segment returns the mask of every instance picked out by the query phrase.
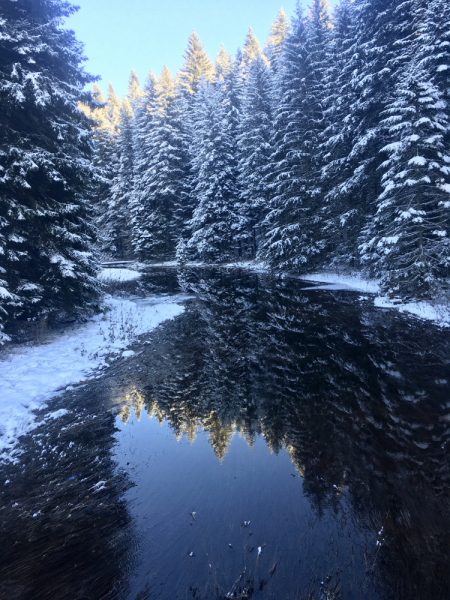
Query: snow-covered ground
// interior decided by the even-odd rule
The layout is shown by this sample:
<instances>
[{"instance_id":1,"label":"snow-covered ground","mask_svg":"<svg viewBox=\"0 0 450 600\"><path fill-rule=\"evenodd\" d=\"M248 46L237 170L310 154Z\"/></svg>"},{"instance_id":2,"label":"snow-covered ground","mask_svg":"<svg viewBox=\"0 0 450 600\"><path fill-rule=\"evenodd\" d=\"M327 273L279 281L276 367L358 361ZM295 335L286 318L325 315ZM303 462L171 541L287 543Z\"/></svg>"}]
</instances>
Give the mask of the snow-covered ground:
<instances>
[{"instance_id":1,"label":"snow-covered ground","mask_svg":"<svg viewBox=\"0 0 450 600\"><path fill-rule=\"evenodd\" d=\"M149 332L161 323L182 313L185 308L179 304L185 297L181 296L155 297L141 300L117 299L111 297L106 300L107 311L94 317L87 324L74 326L71 330L53 336L48 342L38 346L14 349L8 357L0 361L0 460L13 460L19 453L18 438L33 429L35 421L34 410L46 408L45 401L54 396L57 390L70 390L72 385L94 377L100 377L99 372L119 357L127 358L135 353L127 349L139 335ZM65 413L49 413L45 418L56 418Z\"/></svg>"},{"instance_id":2,"label":"snow-covered ground","mask_svg":"<svg viewBox=\"0 0 450 600\"><path fill-rule=\"evenodd\" d=\"M138 271L127 268L104 268L99 272L98 278L103 281L116 281L123 282L132 281L140 278L143 274Z\"/></svg>"},{"instance_id":3,"label":"snow-covered ground","mask_svg":"<svg viewBox=\"0 0 450 600\"><path fill-rule=\"evenodd\" d=\"M444 327L450 327L450 306L446 303L440 303L437 301L432 304L429 302L422 301L410 302L402 302L399 300L394 299L392 300L386 297L379 296L374 299L374 306L382 308L391 308L404 312L409 313L423 319L432 321L437 324Z\"/></svg>"},{"instance_id":4,"label":"snow-covered ground","mask_svg":"<svg viewBox=\"0 0 450 600\"><path fill-rule=\"evenodd\" d=\"M315 289L345 289L368 293L379 293L380 289L378 281L374 280L368 280L364 279L358 274L353 275L353 274L323 273L315 273L313 274L304 275L299 277L300 280L319 282L327 285L321 286L315 286Z\"/></svg>"},{"instance_id":5,"label":"snow-covered ground","mask_svg":"<svg viewBox=\"0 0 450 600\"><path fill-rule=\"evenodd\" d=\"M403 313L408 313L423 319L431 321L441 326L450 327L450 306L446 303L418 301L416 302L405 302L395 298L391 299L380 295L380 289L379 282L375 280L368 280L363 278L358 274L320 273L315 273L301 276L298 278L307 281L316 282L326 284L307 289L351 290L365 293L376 294L374 301L374 306L381 308L391 308Z\"/></svg>"}]
</instances>

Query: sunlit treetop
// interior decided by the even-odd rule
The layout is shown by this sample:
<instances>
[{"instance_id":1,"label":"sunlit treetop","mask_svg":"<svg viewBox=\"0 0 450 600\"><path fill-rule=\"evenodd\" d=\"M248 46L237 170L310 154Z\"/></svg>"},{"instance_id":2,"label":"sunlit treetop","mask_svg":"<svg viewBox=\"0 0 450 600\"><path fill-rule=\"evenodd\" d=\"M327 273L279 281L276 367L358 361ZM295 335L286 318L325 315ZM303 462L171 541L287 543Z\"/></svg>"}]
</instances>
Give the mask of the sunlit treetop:
<instances>
[{"instance_id":1,"label":"sunlit treetop","mask_svg":"<svg viewBox=\"0 0 450 600\"><path fill-rule=\"evenodd\" d=\"M110 81L108 85L107 98L107 116L109 124L111 134L115 135L119 132L120 116L120 112L121 106L119 98L115 94L113 86Z\"/></svg>"},{"instance_id":2,"label":"sunlit treetop","mask_svg":"<svg viewBox=\"0 0 450 600\"><path fill-rule=\"evenodd\" d=\"M282 50L284 42L289 32L290 27L288 19L282 7L278 13L276 18L271 26L269 35L264 46L264 53L270 61L278 60Z\"/></svg>"},{"instance_id":3,"label":"sunlit treetop","mask_svg":"<svg viewBox=\"0 0 450 600\"><path fill-rule=\"evenodd\" d=\"M232 66L232 55L226 51L222 43L219 53L217 55L215 63L215 70L216 80L223 81L226 76L231 72Z\"/></svg>"},{"instance_id":4,"label":"sunlit treetop","mask_svg":"<svg viewBox=\"0 0 450 600\"><path fill-rule=\"evenodd\" d=\"M249 66L251 62L258 58L262 55L260 45L257 39L254 35L251 27L249 27L244 43L242 51L243 59L245 67L245 72L248 72Z\"/></svg>"},{"instance_id":5,"label":"sunlit treetop","mask_svg":"<svg viewBox=\"0 0 450 600\"><path fill-rule=\"evenodd\" d=\"M167 107L170 102L175 96L175 82L168 67L165 64L164 66L159 79L157 80L155 88L158 104L161 109L167 108Z\"/></svg>"},{"instance_id":6,"label":"sunlit treetop","mask_svg":"<svg viewBox=\"0 0 450 600\"><path fill-rule=\"evenodd\" d=\"M181 88L189 94L193 95L197 91L202 75L208 81L213 81L214 77L214 67L195 31L192 31L188 41L188 44L184 54L184 65L178 72L177 79Z\"/></svg>"},{"instance_id":7,"label":"sunlit treetop","mask_svg":"<svg viewBox=\"0 0 450 600\"><path fill-rule=\"evenodd\" d=\"M308 14L308 18L314 18L320 22L321 24L329 27L331 24L329 6L328 0L313 0L309 9Z\"/></svg>"},{"instance_id":8,"label":"sunlit treetop","mask_svg":"<svg viewBox=\"0 0 450 600\"><path fill-rule=\"evenodd\" d=\"M140 87L139 79L134 69L130 73L128 91L127 97L134 112L141 101L144 95L144 93Z\"/></svg>"}]
</instances>

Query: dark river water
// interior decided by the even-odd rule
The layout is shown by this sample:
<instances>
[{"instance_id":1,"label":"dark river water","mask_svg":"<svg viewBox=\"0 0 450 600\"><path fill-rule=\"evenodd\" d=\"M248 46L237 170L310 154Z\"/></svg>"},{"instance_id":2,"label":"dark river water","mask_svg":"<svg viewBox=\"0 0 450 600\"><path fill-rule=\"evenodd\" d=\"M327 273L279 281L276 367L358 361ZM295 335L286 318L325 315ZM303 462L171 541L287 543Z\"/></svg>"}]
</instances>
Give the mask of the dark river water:
<instances>
[{"instance_id":1,"label":"dark river water","mask_svg":"<svg viewBox=\"0 0 450 600\"><path fill-rule=\"evenodd\" d=\"M211 599L232 597L283 600L441 600L450 599L450 483L449 458L450 410L450 332L389 310L374 309L372 299L355 292L311 289L308 283L237 271L173 268L147 273L134 292L152 294L189 294L184 314L160 326L136 345L134 358L117 361L99 378L55 399L50 409L69 408L69 413L54 423L45 422L24 441L20 464L1 466L0 600Z\"/></svg>"}]
</instances>

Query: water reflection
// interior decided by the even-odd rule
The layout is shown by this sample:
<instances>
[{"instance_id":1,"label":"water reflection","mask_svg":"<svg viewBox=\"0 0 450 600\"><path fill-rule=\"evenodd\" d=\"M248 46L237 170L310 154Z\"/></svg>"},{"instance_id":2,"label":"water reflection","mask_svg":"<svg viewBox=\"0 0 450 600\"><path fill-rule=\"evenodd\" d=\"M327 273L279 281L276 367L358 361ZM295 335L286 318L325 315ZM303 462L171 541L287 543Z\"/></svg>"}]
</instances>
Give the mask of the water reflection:
<instances>
[{"instance_id":1,"label":"water reflection","mask_svg":"<svg viewBox=\"0 0 450 600\"><path fill-rule=\"evenodd\" d=\"M297 472L303 479L303 492L318 518L332 518L339 522L343 536L370 536L358 559L364 568L354 567L354 589L343 589L345 598L361 598L358 586L365 579L365 597L435 599L450 597L450 523L448 446L449 434L449 334L424 323L410 321L393 312L374 310L370 302L349 292L302 290L299 282L214 270L180 270L177 275L177 287L196 296L183 317L165 327L139 359L139 366L114 394L124 423L134 414L138 420L144 411L161 423L167 423L177 440L185 438L192 444L203 431L218 461L223 461L236 434L252 448L260 437L275 455L286 450ZM261 592L264 597L297 598L291 588L280 582L276 592ZM336 555L345 554L344 541L337 539ZM341 585L350 586L351 574L341 575ZM156 289L159 281L157 273L148 279ZM176 289L174 271L170 289ZM344 515L349 524L342 525Z\"/></svg>"},{"instance_id":2,"label":"water reflection","mask_svg":"<svg viewBox=\"0 0 450 600\"><path fill-rule=\"evenodd\" d=\"M105 413L93 400L94 385L82 404L79 396L68 394L53 401L51 408L58 409L64 406L68 413L58 419L42 421L40 426L23 443L19 463L2 465L0 469L1 493L0 516L0 598L6 600L68 600L86 598L121 600L127 595L127 572L134 558L135 542L128 507L121 497L130 485L123 472L117 472L111 459L114 428L114 421L111 414Z\"/></svg>"}]
</instances>

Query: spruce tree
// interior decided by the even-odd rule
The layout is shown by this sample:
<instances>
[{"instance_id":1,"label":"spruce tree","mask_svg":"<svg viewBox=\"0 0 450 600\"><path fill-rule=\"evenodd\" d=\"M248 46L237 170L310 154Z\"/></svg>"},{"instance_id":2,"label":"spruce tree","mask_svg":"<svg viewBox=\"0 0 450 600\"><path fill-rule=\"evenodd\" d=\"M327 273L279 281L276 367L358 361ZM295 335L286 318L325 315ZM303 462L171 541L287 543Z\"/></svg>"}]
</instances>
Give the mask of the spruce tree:
<instances>
[{"instance_id":1,"label":"spruce tree","mask_svg":"<svg viewBox=\"0 0 450 600\"><path fill-rule=\"evenodd\" d=\"M246 74L248 73L251 62L255 60L261 56L261 52L260 45L257 39L254 35L251 27L249 27L244 43L242 51L243 54L244 68Z\"/></svg>"},{"instance_id":2,"label":"spruce tree","mask_svg":"<svg viewBox=\"0 0 450 600\"><path fill-rule=\"evenodd\" d=\"M219 53L217 55L215 63L215 76L217 80L222 81L228 76L232 69L232 59L231 54L226 52L223 43L221 46Z\"/></svg>"},{"instance_id":3,"label":"spruce tree","mask_svg":"<svg viewBox=\"0 0 450 600\"><path fill-rule=\"evenodd\" d=\"M140 193L136 200L136 205L133 216L133 242L135 250L143 258L150 260L175 260L176 245L181 235L182 223L188 190L189 160L187 135L183 121L182 106L175 90L175 83L166 65L155 87L156 95L153 120L150 134L147 142L148 164L141 176Z\"/></svg>"},{"instance_id":4,"label":"spruce tree","mask_svg":"<svg viewBox=\"0 0 450 600\"><path fill-rule=\"evenodd\" d=\"M134 193L134 168L133 111L127 98L123 97L120 113L120 129L117 139L118 169L111 186L111 194L103 224L105 233L110 241L110 253L115 257L120 259L129 258L133 256L130 238L130 207Z\"/></svg>"},{"instance_id":5,"label":"spruce tree","mask_svg":"<svg viewBox=\"0 0 450 600\"><path fill-rule=\"evenodd\" d=\"M146 186L144 182L145 174L150 167L152 156L152 152L153 128L157 111L156 96L157 79L151 70L150 70L147 76L142 99L139 110L135 118L136 120L134 130L135 137L134 144L134 179L133 194L130 200L130 223L133 249L136 255L141 256L145 256L144 248L141 247L142 235L142 228L145 224L147 212L145 204L142 200L146 194Z\"/></svg>"},{"instance_id":6,"label":"spruce tree","mask_svg":"<svg viewBox=\"0 0 450 600\"><path fill-rule=\"evenodd\" d=\"M133 115L135 116L139 109L141 103L143 99L144 93L140 87L139 80L136 73L133 68L131 72L129 79L128 91L127 98L133 111Z\"/></svg>"},{"instance_id":7,"label":"spruce tree","mask_svg":"<svg viewBox=\"0 0 450 600\"><path fill-rule=\"evenodd\" d=\"M330 163L332 168L322 172L330 177L327 192L327 204L331 205L330 213L336 213L336 238L345 251L335 253L348 263L358 265L358 245L366 241L376 206L376 199L382 190L379 167L387 156L380 151L385 145L386 130L382 122L384 113L390 100L397 81L408 60L408 54L403 47L412 34L411 0L355 0L352 7L352 41L345 52L348 59L341 78L343 103L341 112L336 114L338 125L335 129L335 143ZM358 240L361 230L365 231Z\"/></svg>"},{"instance_id":8,"label":"spruce tree","mask_svg":"<svg viewBox=\"0 0 450 600\"><path fill-rule=\"evenodd\" d=\"M357 93L352 84L354 73L352 66L352 56L355 52L355 20L352 0L342 0L334 10L332 38L327 51L327 67L324 74L323 104L324 108L324 127L320 141L321 181L326 212L324 230L327 246L327 265L354 266L358 260L357 240L364 222L365 217L353 193L346 195L339 184L352 176L351 165L348 159L352 149L354 122L350 116L352 103L356 102Z\"/></svg>"},{"instance_id":9,"label":"spruce tree","mask_svg":"<svg viewBox=\"0 0 450 600\"><path fill-rule=\"evenodd\" d=\"M3 248L1 277L7 284L9 293L18 299L13 307L7 307L9 317L33 318L46 315L56 310L73 310L95 305L98 297L97 264L92 252L94 232L91 222L91 208L87 201L87 190L93 174L90 158L92 150L89 118L78 108L79 102L90 103L90 93L83 92L84 85L94 80L82 69L83 51L73 32L64 28L62 22L77 9L68 3L49 0L33 3L26 0L5 0L2 5L2 51L0 55L0 126L2 133L0 144L0 233Z\"/></svg>"},{"instance_id":10,"label":"spruce tree","mask_svg":"<svg viewBox=\"0 0 450 600\"><path fill-rule=\"evenodd\" d=\"M275 130L273 140L274 151L271 158L273 176L268 179L272 195L269 212L264 225L267 230L265 241L262 245L263 254L274 267L292 270L302 270L315 267L322 258L325 247L323 228L323 209L320 185L319 139L323 128L323 84L327 46L330 34L329 19L324 0L314 0L308 18L304 19L299 7L293 23L292 32L286 42L285 49L280 59L278 77L279 101L275 111Z\"/></svg>"},{"instance_id":11,"label":"spruce tree","mask_svg":"<svg viewBox=\"0 0 450 600\"><path fill-rule=\"evenodd\" d=\"M273 134L273 121L271 97L271 76L270 71L264 60L260 57L251 64L249 74L245 84L242 103L242 117L239 126L239 179L242 204L240 208L241 213L244 218L245 228L241 233L243 247L253 259L256 255L259 247L262 232L261 225L268 211L270 198L267 180L272 150L271 145Z\"/></svg>"},{"instance_id":12,"label":"spruce tree","mask_svg":"<svg viewBox=\"0 0 450 600\"><path fill-rule=\"evenodd\" d=\"M119 99L116 95L113 87L110 81L108 85L107 98L107 120L110 134L113 136L117 135L119 131L120 119L121 103Z\"/></svg>"},{"instance_id":13,"label":"spruce tree","mask_svg":"<svg viewBox=\"0 0 450 600\"><path fill-rule=\"evenodd\" d=\"M214 77L214 67L195 31L192 32L188 40L188 44L184 54L184 63L182 69L177 73L180 87L186 93L190 95L195 94L198 88L202 76L208 81L213 81Z\"/></svg>"},{"instance_id":14,"label":"spruce tree","mask_svg":"<svg viewBox=\"0 0 450 600\"><path fill-rule=\"evenodd\" d=\"M194 105L194 135L191 147L191 161L193 178L192 185L192 193L198 202L189 225L191 233L190 238L178 256L183 261L191 259L218 263L238 259L238 251L236 247L235 234L241 227L241 218L237 211L238 198L236 189L237 171L236 158L233 151L235 143L230 133L230 124L227 118L230 108L224 100L224 91L222 85L210 86L203 78Z\"/></svg>"},{"instance_id":15,"label":"spruce tree","mask_svg":"<svg viewBox=\"0 0 450 600\"><path fill-rule=\"evenodd\" d=\"M391 293L399 293L403 296L415 297L435 291L437 284L445 284L449 275L450 259L449 229L450 223L450 160L446 143L450 130L450 117L448 102L448 84L441 74L449 69L450 50L448 46L450 9L446 3L434 2L425 7L422 2L416 1L412 7L415 33L402 48L409 57L409 63L398 79L392 98L381 115L387 144L379 151L388 158L381 164L383 190L377 199L375 216L365 233L368 240L361 245L364 261L370 265L373 273L382 277L384 288Z\"/></svg>"},{"instance_id":16,"label":"spruce tree","mask_svg":"<svg viewBox=\"0 0 450 600\"><path fill-rule=\"evenodd\" d=\"M289 22L283 8L280 8L276 18L271 26L269 35L264 46L264 54L267 58L273 71L277 71L277 64L284 47L285 41L289 32Z\"/></svg>"},{"instance_id":17,"label":"spruce tree","mask_svg":"<svg viewBox=\"0 0 450 600\"><path fill-rule=\"evenodd\" d=\"M110 107L104 100L98 85L94 83L92 95L95 100L94 108L84 104L79 106L95 121L93 163L96 168L95 173L95 180L92 193L92 202L94 209L94 221L97 227L97 247L100 253L107 257L114 253L115 243L113 232L110 226L111 219L110 208L111 187L118 170L117 135L115 128L111 126L110 117Z\"/></svg>"}]
</instances>

